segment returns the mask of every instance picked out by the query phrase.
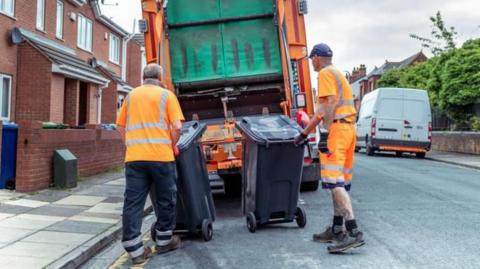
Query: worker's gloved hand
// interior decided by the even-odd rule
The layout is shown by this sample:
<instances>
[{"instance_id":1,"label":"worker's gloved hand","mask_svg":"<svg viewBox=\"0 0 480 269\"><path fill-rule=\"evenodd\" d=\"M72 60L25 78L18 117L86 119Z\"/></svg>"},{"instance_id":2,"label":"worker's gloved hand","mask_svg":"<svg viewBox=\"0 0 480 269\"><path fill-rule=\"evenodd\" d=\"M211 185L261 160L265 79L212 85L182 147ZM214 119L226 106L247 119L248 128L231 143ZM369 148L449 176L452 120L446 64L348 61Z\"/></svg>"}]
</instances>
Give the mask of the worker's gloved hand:
<instances>
[{"instance_id":1,"label":"worker's gloved hand","mask_svg":"<svg viewBox=\"0 0 480 269\"><path fill-rule=\"evenodd\" d=\"M178 157L180 154L180 152L177 146L175 144L173 147L173 152L175 157Z\"/></svg>"},{"instance_id":2,"label":"worker's gloved hand","mask_svg":"<svg viewBox=\"0 0 480 269\"><path fill-rule=\"evenodd\" d=\"M294 144L297 146L306 144L307 142L307 140L308 136L303 133L300 133L300 134L296 136L294 140Z\"/></svg>"}]
</instances>

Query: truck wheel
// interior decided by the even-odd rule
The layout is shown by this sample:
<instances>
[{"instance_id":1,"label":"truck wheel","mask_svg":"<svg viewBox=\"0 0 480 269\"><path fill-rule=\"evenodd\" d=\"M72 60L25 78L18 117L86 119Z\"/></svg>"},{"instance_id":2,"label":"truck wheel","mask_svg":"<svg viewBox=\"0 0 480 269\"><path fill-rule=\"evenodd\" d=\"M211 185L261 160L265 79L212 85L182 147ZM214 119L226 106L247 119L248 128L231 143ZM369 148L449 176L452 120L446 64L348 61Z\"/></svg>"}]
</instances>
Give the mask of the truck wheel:
<instances>
[{"instance_id":1,"label":"truck wheel","mask_svg":"<svg viewBox=\"0 0 480 269\"><path fill-rule=\"evenodd\" d=\"M305 212L303 208L299 207L297 207L296 214L296 221L297 225L301 228L304 228L306 226L307 222L306 212Z\"/></svg>"},{"instance_id":2,"label":"truck wheel","mask_svg":"<svg viewBox=\"0 0 480 269\"><path fill-rule=\"evenodd\" d=\"M301 191L317 191L319 187L319 181L317 180L310 182L305 182L301 183Z\"/></svg>"},{"instance_id":3,"label":"truck wheel","mask_svg":"<svg viewBox=\"0 0 480 269\"><path fill-rule=\"evenodd\" d=\"M256 231L257 225L256 218L253 212L248 212L246 218L247 226L248 230L252 233L255 233Z\"/></svg>"},{"instance_id":4,"label":"truck wheel","mask_svg":"<svg viewBox=\"0 0 480 269\"><path fill-rule=\"evenodd\" d=\"M395 152L397 157L402 157L403 156L403 152Z\"/></svg>"},{"instance_id":5,"label":"truck wheel","mask_svg":"<svg viewBox=\"0 0 480 269\"><path fill-rule=\"evenodd\" d=\"M420 152L416 153L416 158L420 159L424 159L426 157L426 153L424 152Z\"/></svg>"},{"instance_id":6,"label":"truck wheel","mask_svg":"<svg viewBox=\"0 0 480 269\"><path fill-rule=\"evenodd\" d=\"M211 240L213 237L213 227L211 221L207 219L204 219L202 223L202 236L203 240L207 242Z\"/></svg>"}]
</instances>

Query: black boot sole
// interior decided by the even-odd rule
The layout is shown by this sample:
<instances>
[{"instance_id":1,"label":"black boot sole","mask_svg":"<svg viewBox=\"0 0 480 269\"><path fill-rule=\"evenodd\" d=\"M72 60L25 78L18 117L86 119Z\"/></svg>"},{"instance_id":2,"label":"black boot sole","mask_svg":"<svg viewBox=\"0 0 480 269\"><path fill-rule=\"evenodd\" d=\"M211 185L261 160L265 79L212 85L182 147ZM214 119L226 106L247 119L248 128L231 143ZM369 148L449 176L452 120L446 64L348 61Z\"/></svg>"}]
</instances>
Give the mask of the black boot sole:
<instances>
[{"instance_id":1,"label":"black boot sole","mask_svg":"<svg viewBox=\"0 0 480 269\"><path fill-rule=\"evenodd\" d=\"M364 245L365 245L365 241L361 241L350 245L346 246L342 248L334 249L327 248L328 252L331 254L337 254L342 253L349 250L354 248L358 248Z\"/></svg>"}]
</instances>

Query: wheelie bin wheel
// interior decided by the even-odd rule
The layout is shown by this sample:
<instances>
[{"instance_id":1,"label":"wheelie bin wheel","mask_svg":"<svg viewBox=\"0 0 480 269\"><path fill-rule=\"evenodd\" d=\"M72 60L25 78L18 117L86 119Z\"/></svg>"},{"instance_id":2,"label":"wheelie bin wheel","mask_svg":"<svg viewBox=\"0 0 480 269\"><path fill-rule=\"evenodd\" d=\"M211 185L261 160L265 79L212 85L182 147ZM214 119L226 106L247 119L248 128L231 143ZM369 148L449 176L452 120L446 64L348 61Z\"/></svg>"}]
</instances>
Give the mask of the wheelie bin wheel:
<instances>
[{"instance_id":1,"label":"wheelie bin wheel","mask_svg":"<svg viewBox=\"0 0 480 269\"><path fill-rule=\"evenodd\" d=\"M202 223L202 236L203 240L207 242L211 240L213 237L213 227L211 221L207 219L204 219Z\"/></svg>"},{"instance_id":2,"label":"wheelie bin wheel","mask_svg":"<svg viewBox=\"0 0 480 269\"><path fill-rule=\"evenodd\" d=\"M304 228L306 226L307 222L306 212L305 212L303 208L297 207L296 214L296 221L297 225L301 228Z\"/></svg>"},{"instance_id":3,"label":"wheelie bin wheel","mask_svg":"<svg viewBox=\"0 0 480 269\"><path fill-rule=\"evenodd\" d=\"M156 242L156 233L155 224L157 223L153 223L151 226L150 231L151 238L153 242Z\"/></svg>"},{"instance_id":4,"label":"wheelie bin wheel","mask_svg":"<svg viewBox=\"0 0 480 269\"><path fill-rule=\"evenodd\" d=\"M247 226L248 230L252 233L255 233L256 231L257 225L256 218L253 212L249 212L246 217Z\"/></svg>"}]
</instances>

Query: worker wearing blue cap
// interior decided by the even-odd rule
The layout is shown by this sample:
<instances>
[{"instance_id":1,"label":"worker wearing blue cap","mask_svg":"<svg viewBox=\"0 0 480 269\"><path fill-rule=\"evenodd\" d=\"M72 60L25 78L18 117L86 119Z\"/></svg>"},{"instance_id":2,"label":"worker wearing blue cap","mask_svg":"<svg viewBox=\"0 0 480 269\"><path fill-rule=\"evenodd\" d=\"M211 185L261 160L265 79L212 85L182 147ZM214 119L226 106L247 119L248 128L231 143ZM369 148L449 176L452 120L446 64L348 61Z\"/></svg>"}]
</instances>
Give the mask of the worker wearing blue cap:
<instances>
[{"instance_id":1,"label":"worker wearing blue cap","mask_svg":"<svg viewBox=\"0 0 480 269\"><path fill-rule=\"evenodd\" d=\"M349 83L341 71L332 65L333 52L329 46L323 43L314 46L309 57L312 61L314 71L319 72L318 81L318 95L316 115L312 119L303 132L296 139L297 144L304 143L309 133L313 132L321 122L329 130L329 134L326 149L321 150L320 156L322 188L330 190L334 207L333 225L328 227L323 233L313 235L313 240L317 242L335 244L328 247L329 253L340 253L364 245L363 233L358 230L350 197L348 193L351 185L354 155L356 140L356 131L354 125L357 113L354 104L353 95Z\"/></svg>"}]
</instances>

